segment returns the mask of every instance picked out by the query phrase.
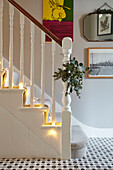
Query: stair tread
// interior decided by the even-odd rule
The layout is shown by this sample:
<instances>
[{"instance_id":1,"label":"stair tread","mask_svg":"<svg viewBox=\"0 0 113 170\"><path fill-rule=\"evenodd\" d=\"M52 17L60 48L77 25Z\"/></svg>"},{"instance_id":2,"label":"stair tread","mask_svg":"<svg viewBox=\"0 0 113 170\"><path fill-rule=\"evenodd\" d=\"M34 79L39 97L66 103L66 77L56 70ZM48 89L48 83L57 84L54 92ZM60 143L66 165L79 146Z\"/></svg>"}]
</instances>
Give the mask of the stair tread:
<instances>
[{"instance_id":1,"label":"stair tread","mask_svg":"<svg viewBox=\"0 0 113 170\"><path fill-rule=\"evenodd\" d=\"M7 92L11 93L9 92L13 93L12 92L18 93L22 93L26 90L24 89L15 89L3 88L4 89L0 89L0 92L4 93L5 92L9 93Z\"/></svg>"},{"instance_id":2,"label":"stair tread","mask_svg":"<svg viewBox=\"0 0 113 170\"><path fill-rule=\"evenodd\" d=\"M73 124L72 129L71 133L72 131L71 141L71 145L73 149L75 149L82 148L86 146L88 142L88 138L82 129L79 125L74 125Z\"/></svg>"},{"instance_id":3,"label":"stair tread","mask_svg":"<svg viewBox=\"0 0 113 170\"><path fill-rule=\"evenodd\" d=\"M28 107L24 106L26 107L22 107L18 110L38 110L42 111L47 110L47 107L36 107L30 108L32 107Z\"/></svg>"},{"instance_id":4,"label":"stair tread","mask_svg":"<svg viewBox=\"0 0 113 170\"><path fill-rule=\"evenodd\" d=\"M71 130L71 147L75 149L82 148L86 146L88 142L88 138L82 129L79 125L72 125ZM61 122L62 122L62 119L61 112L56 112L56 121Z\"/></svg>"}]
</instances>

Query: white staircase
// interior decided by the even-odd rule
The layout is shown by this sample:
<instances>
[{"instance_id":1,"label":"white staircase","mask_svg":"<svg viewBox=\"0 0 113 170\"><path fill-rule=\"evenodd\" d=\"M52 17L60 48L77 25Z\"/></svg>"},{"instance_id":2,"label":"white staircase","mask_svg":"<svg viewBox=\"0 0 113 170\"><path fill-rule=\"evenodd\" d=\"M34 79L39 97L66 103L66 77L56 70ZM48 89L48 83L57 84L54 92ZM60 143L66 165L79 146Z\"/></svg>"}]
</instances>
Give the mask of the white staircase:
<instances>
[{"instance_id":1,"label":"white staircase","mask_svg":"<svg viewBox=\"0 0 113 170\"><path fill-rule=\"evenodd\" d=\"M54 73L55 57L55 47L57 42L62 48L64 56L63 63L69 61L72 50L72 40L69 38L64 38L62 42L44 27L34 18L26 11L13 0L0 0L0 75L1 79L0 90L0 158L27 157L48 158L52 158L71 159L71 134L70 130L71 122L71 106L70 108L71 100L70 95L65 96L66 87L66 83L62 83L64 88L62 101L63 105L62 112L62 121L56 121L55 98L55 82L53 77L52 79L52 109L51 116L48 123L49 103L45 102L45 67L45 36L48 35L52 40L52 77ZM34 58L35 36L36 25L41 29L41 90L40 103L34 104ZM24 25L26 18L30 19L31 50L31 56L30 79L30 103L26 104L27 92L24 79ZM20 75L16 74L13 70L13 44L14 46L13 37L13 23L16 7L20 15L20 59ZM3 9L4 11L3 4L4 2L9 4L9 26L10 30L9 37L10 37L9 42L9 77L5 68L3 68ZM15 74L18 79L19 84L15 84Z\"/></svg>"}]
</instances>

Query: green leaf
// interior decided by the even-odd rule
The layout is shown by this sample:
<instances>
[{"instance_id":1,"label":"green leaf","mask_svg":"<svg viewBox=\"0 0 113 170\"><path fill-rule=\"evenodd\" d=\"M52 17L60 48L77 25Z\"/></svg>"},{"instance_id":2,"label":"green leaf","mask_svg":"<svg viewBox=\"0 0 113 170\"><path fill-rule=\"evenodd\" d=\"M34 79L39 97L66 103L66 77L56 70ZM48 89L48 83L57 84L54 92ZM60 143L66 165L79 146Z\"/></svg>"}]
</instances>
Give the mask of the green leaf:
<instances>
[{"instance_id":1,"label":"green leaf","mask_svg":"<svg viewBox=\"0 0 113 170\"><path fill-rule=\"evenodd\" d=\"M79 66L83 66L83 63L80 63Z\"/></svg>"},{"instance_id":2,"label":"green leaf","mask_svg":"<svg viewBox=\"0 0 113 170\"><path fill-rule=\"evenodd\" d=\"M85 70L85 66L82 66L82 69Z\"/></svg>"},{"instance_id":3,"label":"green leaf","mask_svg":"<svg viewBox=\"0 0 113 170\"><path fill-rule=\"evenodd\" d=\"M70 93L72 93L72 86L70 89Z\"/></svg>"},{"instance_id":4,"label":"green leaf","mask_svg":"<svg viewBox=\"0 0 113 170\"><path fill-rule=\"evenodd\" d=\"M67 67L67 65L65 64L62 65L65 67Z\"/></svg>"},{"instance_id":5,"label":"green leaf","mask_svg":"<svg viewBox=\"0 0 113 170\"><path fill-rule=\"evenodd\" d=\"M78 61L76 60L75 59L75 64L78 65Z\"/></svg>"},{"instance_id":6,"label":"green leaf","mask_svg":"<svg viewBox=\"0 0 113 170\"><path fill-rule=\"evenodd\" d=\"M87 71L91 68L87 67L86 66L85 71Z\"/></svg>"},{"instance_id":7,"label":"green leaf","mask_svg":"<svg viewBox=\"0 0 113 170\"><path fill-rule=\"evenodd\" d=\"M79 63L78 60L74 59L76 58L74 57L71 59L70 57L70 61L66 62L68 63L63 64L64 68L63 69L59 68L58 67L58 71L54 73L53 78L54 76L55 80L59 80L60 78L63 82L67 82L66 92L65 95L68 96L66 95L73 93L71 92L75 91L77 96L80 98L80 93L78 92L82 89L83 85L82 87L83 83L82 84L83 76L87 70L90 75L91 71L89 67L85 68L86 67L82 64L84 63Z\"/></svg>"},{"instance_id":8,"label":"green leaf","mask_svg":"<svg viewBox=\"0 0 113 170\"><path fill-rule=\"evenodd\" d=\"M92 70L88 70L90 71L87 73L91 74Z\"/></svg>"}]
</instances>

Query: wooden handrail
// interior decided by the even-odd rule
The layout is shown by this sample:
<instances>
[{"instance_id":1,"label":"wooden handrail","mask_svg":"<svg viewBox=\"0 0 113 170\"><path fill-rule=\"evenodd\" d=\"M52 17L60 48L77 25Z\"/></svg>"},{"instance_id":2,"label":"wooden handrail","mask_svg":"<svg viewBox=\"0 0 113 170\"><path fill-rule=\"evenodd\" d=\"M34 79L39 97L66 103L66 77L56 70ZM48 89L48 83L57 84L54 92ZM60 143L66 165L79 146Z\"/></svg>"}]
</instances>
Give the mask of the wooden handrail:
<instances>
[{"instance_id":1,"label":"wooden handrail","mask_svg":"<svg viewBox=\"0 0 113 170\"><path fill-rule=\"evenodd\" d=\"M61 46L62 46L62 41L58 38L50 31L45 27L38 21L30 14L17 3L13 0L8 0L10 3L22 13L30 20L43 31L52 39Z\"/></svg>"}]
</instances>

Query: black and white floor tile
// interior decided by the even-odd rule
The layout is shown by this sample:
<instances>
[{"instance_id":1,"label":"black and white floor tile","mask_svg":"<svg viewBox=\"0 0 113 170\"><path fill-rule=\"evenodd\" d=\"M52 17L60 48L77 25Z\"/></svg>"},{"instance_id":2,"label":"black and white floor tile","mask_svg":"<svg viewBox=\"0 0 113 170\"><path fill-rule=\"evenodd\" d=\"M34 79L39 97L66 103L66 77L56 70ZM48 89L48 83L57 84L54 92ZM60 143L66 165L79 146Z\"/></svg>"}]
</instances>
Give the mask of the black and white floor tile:
<instances>
[{"instance_id":1,"label":"black and white floor tile","mask_svg":"<svg viewBox=\"0 0 113 170\"><path fill-rule=\"evenodd\" d=\"M62 161L64 160L48 159L25 159L27 158L19 159L4 159L6 158L0 159L0 170L41 170L82 170L113 170L113 138L90 138L89 141L89 143L87 147L87 152L86 157L81 158L77 159L68 160Z\"/></svg>"}]
</instances>

